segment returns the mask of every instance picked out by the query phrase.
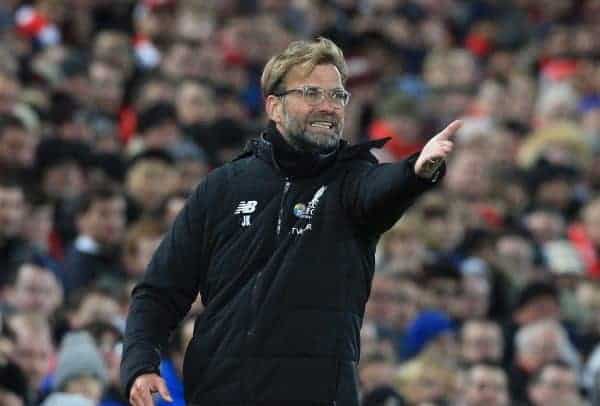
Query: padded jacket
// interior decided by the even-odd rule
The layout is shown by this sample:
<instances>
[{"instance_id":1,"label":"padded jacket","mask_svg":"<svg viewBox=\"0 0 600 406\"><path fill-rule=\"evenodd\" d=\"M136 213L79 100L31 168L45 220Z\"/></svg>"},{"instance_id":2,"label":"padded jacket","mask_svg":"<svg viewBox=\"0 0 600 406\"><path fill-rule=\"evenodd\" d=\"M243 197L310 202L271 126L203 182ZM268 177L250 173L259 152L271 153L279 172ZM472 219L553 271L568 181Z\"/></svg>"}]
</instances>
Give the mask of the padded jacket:
<instances>
[{"instance_id":1,"label":"padded jacket","mask_svg":"<svg viewBox=\"0 0 600 406\"><path fill-rule=\"evenodd\" d=\"M415 155L404 161L380 165L369 150L384 143L379 141L351 146L343 144L315 171L306 176L292 176L279 166L272 142L264 135L251 141L245 153L233 161L211 172L192 194L158 248L142 281L134 288L126 329L121 377L128 393L135 377L145 372L158 371L161 350L166 347L169 333L186 314L199 291L206 309L196 319L193 337L187 349L183 368L185 395L188 403L205 405L246 404L308 405L313 404L353 406L359 404L357 369L360 351L360 330L373 276L375 248L380 235L394 224L418 196L439 182L440 176L431 181L417 177L414 172Z\"/></svg>"}]
</instances>

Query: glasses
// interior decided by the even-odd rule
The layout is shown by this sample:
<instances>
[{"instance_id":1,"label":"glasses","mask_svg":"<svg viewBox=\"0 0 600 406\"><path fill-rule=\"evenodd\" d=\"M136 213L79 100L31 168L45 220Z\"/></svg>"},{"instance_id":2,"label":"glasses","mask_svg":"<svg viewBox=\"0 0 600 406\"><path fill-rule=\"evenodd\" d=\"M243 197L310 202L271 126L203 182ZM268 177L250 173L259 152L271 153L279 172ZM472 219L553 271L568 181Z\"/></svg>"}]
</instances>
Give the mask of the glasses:
<instances>
[{"instance_id":1,"label":"glasses","mask_svg":"<svg viewBox=\"0 0 600 406\"><path fill-rule=\"evenodd\" d=\"M272 93L278 97L282 97L292 93L299 93L303 98L306 103L312 106L322 103L325 97L335 105L339 107L344 107L349 103L350 97L350 93L342 88L336 88L327 90L316 86L304 86L300 88L290 89L277 93Z\"/></svg>"}]
</instances>

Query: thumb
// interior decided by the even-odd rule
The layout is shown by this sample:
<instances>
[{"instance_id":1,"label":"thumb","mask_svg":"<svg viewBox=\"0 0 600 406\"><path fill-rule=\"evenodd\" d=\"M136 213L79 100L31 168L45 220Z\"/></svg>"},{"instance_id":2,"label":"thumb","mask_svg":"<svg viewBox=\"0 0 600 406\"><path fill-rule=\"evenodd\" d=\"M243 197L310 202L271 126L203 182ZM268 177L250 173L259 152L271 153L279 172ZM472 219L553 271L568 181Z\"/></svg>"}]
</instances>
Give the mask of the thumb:
<instances>
[{"instance_id":1,"label":"thumb","mask_svg":"<svg viewBox=\"0 0 600 406\"><path fill-rule=\"evenodd\" d=\"M173 400L168 390L164 379L160 378L159 378L156 383L157 389L162 398L169 402L172 402Z\"/></svg>"},{"instance_id":2,"label":"thumb","mask_svg":"<svg viewBox=\"0 0 600 406\"><path fill-rule=\"evenodd\" d=\"M463 121L461 120L455 120L452 122L439 133L434 137L440 140L447 140L453 137L458 129L463 125Z\"/></svg>"}]
</instances>

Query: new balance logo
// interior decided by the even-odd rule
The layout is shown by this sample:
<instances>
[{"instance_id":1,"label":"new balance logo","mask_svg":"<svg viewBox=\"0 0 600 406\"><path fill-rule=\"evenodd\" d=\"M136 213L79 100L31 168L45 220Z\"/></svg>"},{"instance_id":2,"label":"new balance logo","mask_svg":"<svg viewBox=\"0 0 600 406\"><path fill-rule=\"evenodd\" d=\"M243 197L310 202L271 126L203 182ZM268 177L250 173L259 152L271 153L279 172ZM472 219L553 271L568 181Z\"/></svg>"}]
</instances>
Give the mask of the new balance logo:
<instances>
[{"instance_id":1,"label":"new balance logo","mask_svg":"<svg viewBox=\"0 0 600 406\"><path fill-rule=\"evenodd\" d=\"M256 201L241 201L238 205L234 213L235 214L250 214L254 212L256 208L258 202Z\"/></svg>"}]
</instances>

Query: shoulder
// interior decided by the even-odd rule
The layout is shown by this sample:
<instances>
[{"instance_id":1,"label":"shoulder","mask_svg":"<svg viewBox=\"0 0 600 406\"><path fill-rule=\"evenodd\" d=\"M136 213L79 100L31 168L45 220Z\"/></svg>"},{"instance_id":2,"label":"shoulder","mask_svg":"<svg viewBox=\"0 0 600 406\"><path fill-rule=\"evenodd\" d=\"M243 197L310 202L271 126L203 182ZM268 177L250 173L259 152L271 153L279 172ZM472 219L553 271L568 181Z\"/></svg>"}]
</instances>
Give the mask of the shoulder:
<instances>
[{"instance_id":1,"label":"shoulder","mask_svg":"<svg viewBox=\"0 0 600 406\"><path fill-rule=\"evenodd\" d=\"M243 181L249 178L255 178L270 171L265 163L254 155L246 155L248 156L239 157L211 171L204 180L213 185L225 182L230 182Z\"/></svg>"},{"instance_id":2,"label":"shoulder","mask_svg":"<svg viewBox=\"0 0 600 406\"><path fill-rule=\"evenodd\" d=\"M373 149L380 149L389 139L388 137L383 139L375 140L352 145L345 145L340 152L340 161L345 161L362 162L363 166L365 163L372 164L367 166L378 164L378 161L371 151Z\"/></svg>"},{"instance_id":3,"label":"shoulder","mask_svg":"<svg viewBox=\"0 0 600 406\"><path fill-rule=\"evenodd\" d=\"M268 168L268 165L253 155L249 155L227 163L209 172L193 193L197 199L208 200L215 198L222 199L226 194L235 193L241 184L248 185L254 184L265 179L270 179L274 176L273 171Z\"/></svg>"}]
</instances>

